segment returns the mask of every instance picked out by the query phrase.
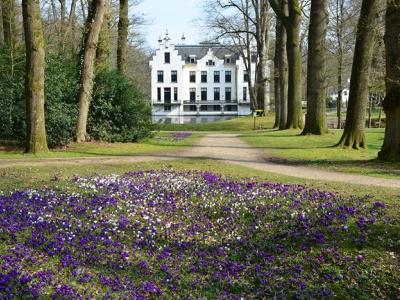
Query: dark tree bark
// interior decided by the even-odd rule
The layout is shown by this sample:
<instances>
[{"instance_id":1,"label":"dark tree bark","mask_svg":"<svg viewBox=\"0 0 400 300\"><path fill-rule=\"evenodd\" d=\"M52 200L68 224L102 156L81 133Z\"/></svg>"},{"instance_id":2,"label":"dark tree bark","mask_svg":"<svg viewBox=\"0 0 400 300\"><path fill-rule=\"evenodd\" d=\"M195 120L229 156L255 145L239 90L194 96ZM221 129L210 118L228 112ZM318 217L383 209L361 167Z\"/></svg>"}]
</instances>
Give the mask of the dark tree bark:
<instances>
[{"instance_id":1,"label":"dark tree bark","mask_svg":"<svg viewBox=\"0 0 400 300\"><path fill-rule=\"evenodd\" d=\"M48 151L45 128L44 105L44 77L45 55L45 46L42 28L42 24L39 4L39 0L23 0L22 4L26 51L26 63L25 86L27 136L26 139L25 153L30 153L35 154Z\"/></svg>"},{"instance_id":2,"label":"dark tree bark","mask_svg":"<svg viewBox=\"0 0 400 300\"><path fill-rule=\"evenodd\" d=\"M94 64L96 48L99 34L102 24L106 6L106 0L93 0L90 7L86 24L85 29L83 53L80 82L77 98L78 106L78 117L76 129L76 142L82 142L86 141L86 137L87 119L91 94L92 83L94 74Z\"/></svg>"},{"instance_id":3,"label":"dark tree bark","mask_svg":"<svg viewBox=\"0 0 400 300\"><path fill-rule=\"evenodd\" d=\"M357 37L355 45L355 55L353 61L350 85L350 90L346 121L343 134L337 146L347 148L359 149L367 147L365 136L365 129L366 111L369 95L369 76L374 44L375 30L378 20L378 0L363 0L359 20L357 26Z\"/></svg>"},{"instance_id":4,"label":"dark tree bark","mask_svg":"<svg viewBox=\"0 0 400 300\"><path fill-rule=\"evenodd\" d=\"M119 12L118 33L117 57L117 69L124 73L126 69L126 60L127 46L128 28L129 24L128 13L128 0L120 0Z\"/></svg>"},{"instance_id":5,"label":"dark tree bark","mask_svg":"<svg viewBox=\"0 0 400 300\"><path fill-rule=\"evenodd\" d=\"M386 114L386 123L384 141L382 148L377 157L385 161L400 162L400 42L399 38L400 34L400 0L388 0L385 20L386 26L385 41L386 63L386 96L382 104L384 110Z\"/></svg>"},{"instance_id":6,"label":"dark tree bark","mask_svg":"<svg viewBox=\"0 0 400 300\"><path fill-rule=\"evenodd\" d=\"M14 21L14 0L3 0L1 9L2 9L2 14L3 32L4 42L10 46L11 47L13 43L13 30L15 22Z\"/></svg>"},{"instance_id":7,"label":"dark tree bark","mask_svg":"<svg viewBox=\"0 0 400 300\"><path fill-rule=\"evenodd\" d=\"M307 77L307 114L305 127L301 134L302 135L312 134L321 135L329 132L326 120L325 89L325 72L326 64L325 60L326 52L326 34L328 21L327 0L312 0L311 2L310 19L308 41L308 54Z\"/></svg>"},{"instance_id":8,"label":"dark tree bark","mask_svg":"<svg viewBox=\"0 0 400 300\"><path fill-rule=\"evenodd\" d=\"M286 16L275 0L269 0L272 8L286 28L287 40L287 52L289 73L288 78L288 114L287 118L286 129L302 129L304 126L301 107L301 63L302 65L299 40L300 27L301 11L298 0L288 0L288 8L289 14Z\"/></svg>"}]
</instances>

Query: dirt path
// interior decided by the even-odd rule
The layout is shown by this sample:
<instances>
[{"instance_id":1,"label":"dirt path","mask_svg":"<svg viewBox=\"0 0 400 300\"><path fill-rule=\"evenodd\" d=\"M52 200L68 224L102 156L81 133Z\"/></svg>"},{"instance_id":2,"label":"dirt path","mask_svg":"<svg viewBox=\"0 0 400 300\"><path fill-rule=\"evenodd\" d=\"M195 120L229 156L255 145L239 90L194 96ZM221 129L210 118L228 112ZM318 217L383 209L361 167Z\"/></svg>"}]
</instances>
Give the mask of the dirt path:
<instances>
[{"instance_id":1,"label":"dirt path","mask_svg":"<svg viewBox=\"0 0 400 300\"><path fill-rule=\"evenodd\" d=\"M216 161L244 166L259 170L303 178L335 182L343 182L386 187L400 188L400 180L394 180L365 176L348 174L308 167L280 164L268 161L267 154L263 151L250 146L244 142L238 139L236 134L209 134L202 138L196 145L178 152L174 152L126 156L112 156L90 157L68 158L41 158L17 160L0 160L0 168L27 165L33 166L54 165L78 165L83 164L131 163L155 161L165 161L186 158L194 158L199 157L212 159Z\"/></svg>"}]
</instances>

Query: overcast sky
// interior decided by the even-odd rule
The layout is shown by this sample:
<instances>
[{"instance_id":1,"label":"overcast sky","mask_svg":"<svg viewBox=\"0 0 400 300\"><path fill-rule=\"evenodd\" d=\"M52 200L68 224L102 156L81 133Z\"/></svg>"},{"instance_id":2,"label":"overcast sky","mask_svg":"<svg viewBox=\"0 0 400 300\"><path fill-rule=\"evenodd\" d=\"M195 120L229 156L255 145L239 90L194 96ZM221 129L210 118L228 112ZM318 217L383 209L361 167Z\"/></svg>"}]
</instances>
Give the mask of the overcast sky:
<instances>
[{"instance_id":1,"label":"overcast sky","mask_svg":"<svg viewBox=\"0 0 400 300\"><path fill-rule=\"evenodd\" d=\"M192 20L199 17L200 12L197 4L199 0L143 0L141 4L139 4L137 8L144 16L148 21L152 21L152 25L145 27L145 33L149 45L154 48L158 48L158 41L160 34L162 39L165 37L166 30L168 30L169 36L173 44L177 44L181 43L182 34L184 34L186 38L186 44L198 44L202 39L199 37Z\"/></svg>"}]
</instances>

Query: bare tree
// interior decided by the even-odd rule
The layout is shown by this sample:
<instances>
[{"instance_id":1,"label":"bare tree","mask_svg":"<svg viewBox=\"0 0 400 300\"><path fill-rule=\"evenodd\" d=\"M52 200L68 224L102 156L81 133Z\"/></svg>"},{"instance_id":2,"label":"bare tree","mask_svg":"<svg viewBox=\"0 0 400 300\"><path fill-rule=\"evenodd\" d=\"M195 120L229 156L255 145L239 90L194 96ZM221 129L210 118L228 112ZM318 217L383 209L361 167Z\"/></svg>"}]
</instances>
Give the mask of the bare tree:
<instances>
[{"instance_id":1,"label":"bare tree","mask_svg":"<svg viewBox=\"0 0 400 300\"><path fill-rule=\"evenodd\" d=\"M25 152L35 154L42 152L47 152L48 148L46 138L44 110L44 76L45 54L45 46L42 28L42 24L39 4L39 0L22 0L26 52L26 63L25 86L27 136L26 141Z\"/></svg>"},{"instance_id":2,"label":"bare tree","mask_svg":"<svg viewBox=\"0 0 400 300\"><path fill-rule=\"evenodd\" d=\"M328 53L330 56L329 72L328 86L333 86L337 93L337 127L339 130L342 126L342 118L341 114L343 99L343 92L347 86L346 78L350 78L352 59L353 59L354 41L356 34L356 25L355 21L360 13L361 2L357 1L352 1L351 3L347 0L331 0L329 7L329 14L331 17L328 29L328 35L327 39L328 45ZM334 81L329 83L330 78L334 78Z\"/></svg>"},{"instance_id":3,"label":"bare tree","mask_svg":"<svg viewBox=\"0 0 400 300\"><path fill-rule=\"evenodd\" d=\"M91 94L92 84L94 73L94 64L96 47L100 30L102 25L103 20L106 7L106 0L93 0L91 4L85 28L84 43L83 48L81 72L78 94L77 95L77 101L79 106L78 111L78 119L76 129L76 142L82 142L86 141L86 135L87 119Z\"/></svg>"},{"instance_id":4,"label":"bare tree","mask_svg":"<svg viewBox=\"0 0 400 300\"><path fill-rule=\"evenodd\" d=\"M288 0L288 9L289 13L287 17L275 0L269 0L270 3L277 16L285 27L287 35L287 46L288 66L289 70L288 75L288 112L286 129L302 129L304 125L302 117L301 104L301 88L302 82L301 77L302 63L300 50L299 37L300 29L301 11L298 0Z\"/></svg>"},{"instance_id":5,"label":"bare tree","mask_svg":"<svg viewBox=\"0 0 400 300\"><path fill-rule=\"evenodd\" d=\"M400 0L387 0L387 7L385 21L386 25L385 30L386 73L386 96L382 104L386 115L386 124L384 142L378 156L379 159L386 161L391 161L400 162L400 49L399 45L400 27L398 25L400 21Z\"/></svg>"},{"instance_id":6,"label":"bare tree","mask_svg":"<svg viewBox=\"0 0 400 300\"><path fill-rule=\"evenodd\" d=\"M267 114L268 99L266 89L268 79L266 75L266 63L268 59L269 39L269 4L267 0L255 0L233 1L218 0L216 1L209 1L203 6L205 13L204 23L207 23L207 29L213 40L224 39L228 39L234 44L237 51L244 59L245 68L249 76L249 88L251 105L254 110L262 110L264 114ZM253 66L255 64L255 75L253 79Z\"/></svg>"},{"instance_id":7,"label":"bare tree","mask_svg":"<svg viewBox=\"0 0 400 300\"><path fill-rule=\"evenodd\" d=\"M325 67L326 45L326 33L328 21L327 0L312 0L311 3L310 19L308 41L308 56L307 79L307 114L305 126L301 134L303 135L310 134L314 134L321 135L329 132L326 121L325 96Z\"/></svg>"},{"instance_id":8,"label":"bare tree","mask_svg":"<svg viewBox=\"0 0 400 300\"><path fill-rule=\"evenodd\" d=\"M367 147L365 136L365 131L366 109L369 96L369 75L373 51L375 32L375 28L377 24L379 15L378 12L379 4L379 0L363 0L360 15L357 26L357 31L355 47L355 55L353 61L350 85L349 103L347 111L346 122L343 134L337 146L356 149Z\"/></svg>"}]
</instances>

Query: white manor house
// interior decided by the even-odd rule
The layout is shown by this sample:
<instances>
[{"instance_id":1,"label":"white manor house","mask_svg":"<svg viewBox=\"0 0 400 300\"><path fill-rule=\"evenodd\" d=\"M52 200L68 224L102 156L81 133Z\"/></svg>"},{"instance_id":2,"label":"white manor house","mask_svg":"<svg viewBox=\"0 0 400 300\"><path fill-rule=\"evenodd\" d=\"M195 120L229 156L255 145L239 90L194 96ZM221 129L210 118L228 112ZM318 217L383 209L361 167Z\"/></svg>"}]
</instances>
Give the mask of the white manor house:
<instances>
[{"instance_id":1,"label":"white manor house","mask_svg":"<svg viewBox=\"0 0 400 300\"><path fill-rule=\"evenodd\" d=\"M163 40L159 39L159 48L149 63L151 70L151 101L153 116L157 118L182 119L182 117L245 116L251 114L248 80L249 77L245 69L243 58L236 54L226 46L216 43L201 43L197 45L185 45L185 39L182 35L181 44L175 45L171 43L168 32Z\"/></svg>"}]
</instances>

